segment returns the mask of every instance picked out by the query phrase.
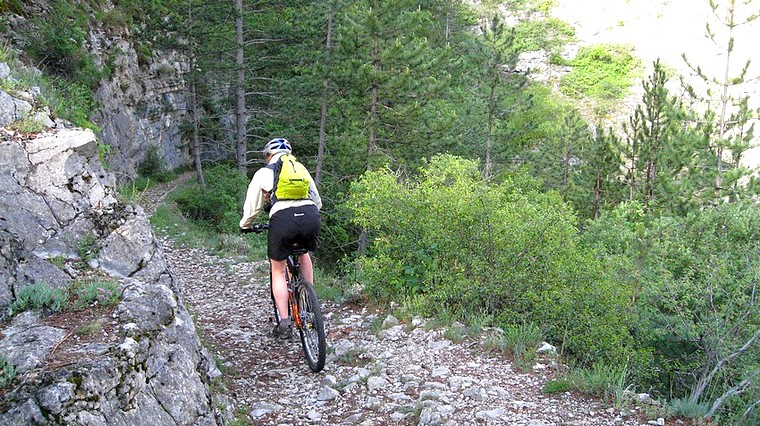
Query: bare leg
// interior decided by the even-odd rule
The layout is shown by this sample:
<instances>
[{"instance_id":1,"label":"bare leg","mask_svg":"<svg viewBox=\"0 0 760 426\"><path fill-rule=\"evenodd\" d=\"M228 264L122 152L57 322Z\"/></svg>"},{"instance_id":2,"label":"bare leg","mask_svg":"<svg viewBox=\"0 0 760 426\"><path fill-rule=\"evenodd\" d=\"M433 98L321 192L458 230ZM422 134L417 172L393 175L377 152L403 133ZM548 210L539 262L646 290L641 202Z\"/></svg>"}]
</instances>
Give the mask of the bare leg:
<instances>
[{"instance_id":1,"label":"bare leg","mask_svg":"<svg viewBox=\"0 0 760 426\"><path fill-rule=\"evenodd\" d=\"M272 290L279 315L281 319L288 318L288 293L285 275L286 265L287 265L286 261L278 261L270 258L271 272L271 280Z\"/></svg>"},{"instance_id":2,"label":"bare leg","mask_svg":"<svg viewBox=\"0 0 760 426\"><path fill-rule=\"evenodd\" d=\"M313 284L314 284L313 264L309 253L299 255L300 271L303 278Z\"/></svg>"}]
</instances>

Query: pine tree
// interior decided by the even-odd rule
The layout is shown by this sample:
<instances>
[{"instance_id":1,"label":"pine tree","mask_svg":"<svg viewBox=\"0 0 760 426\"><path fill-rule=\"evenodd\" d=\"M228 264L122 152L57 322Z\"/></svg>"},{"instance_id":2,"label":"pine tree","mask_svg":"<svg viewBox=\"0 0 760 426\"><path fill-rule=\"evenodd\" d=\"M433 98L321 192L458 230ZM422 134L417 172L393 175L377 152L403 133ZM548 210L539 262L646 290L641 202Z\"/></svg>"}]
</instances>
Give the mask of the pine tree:
<instances>
[{"instance_id":1,"label":"pine tree","mask_svg":"<svg viewBox=\"0 0 760 426\"><path fill-rule=\"evenodd\" d=\"M754 135L754 123L760 111L751 111L748 106L749 94L736 95L742 85L757 78L749 75L751 58L747 58L740 70L736 72L735 57L735 33L738 28L755 22L760 16L760 10L752 10L755 6L752 0L741 1L737 4L736 0L727 0L719 4L716 0L708 0L713 14L711 20L706 23L706 37L721 49L725 62L721 75L715 76L705 73L701 66L691 63L684 53L683 58L686 63L703 82L706 89L704 94L697 94L697 90L691 86L687 86L687 90L695 100L707 108L702 118L702 126L710 135L709 152L708 156L713 157L715 162L711 173L714 177L712 190L709 197L709 202L731 201L750 196L758 190L752 186L756 182L751 176L754 171L746 169L741 162L743 155L751 146ZM712 25L717 23L720 28L716 31ZM749 185L744 183L749 180Z\"/></svg>"},{"instance_id":2,"label":"pine tree","mask_svg":"<svg viewBox=\"0 0 760 426\"><path fill-rule=\"evenodd\" d=\"M689 158L694 154L693 141L677 136L690 134L687 129L682 106L666 87L668 80L665 70L657 59L653 65L652 74L642 82L644 91L641 102L624 126L627 142L623 149L625 164L625 181L628 188L628 199L640 201L648 210L670 211L679 200L679 183L684 180L692 179L695 171L689 167Z\"/></svg>"},{"instance_id":3,"label":"pine tree","mask_svg":"<svg viewBox=\"0 0 760 426\"><path fill-rule=\"evenodd\" d=\"M619 152L620 139L612 129L606 131L599 125L594 133L593 138L584 155L585 163L582 169L583 176L579 180L586 184L592 183L591 202L586 205L591 207L587 217L597 219L604 208L614 206L620 201L618 177L621 169L621 160ZM586 207L578 210L583 213L588 211Z\"/></svg>"},{"instance_id":4,"label":"pine tree","mask_svg":"<svg viewBox=\"0 0 760 426\"><path fill-rule=\"evenodd\" d=\"M379 1L374 0L360 4L354 4L350 10L349 25L343 27L340 42L340 83L351 114L350 122L360 126L357 130L363 135L365 150L365 169L371 169L389 161L398 164L417 165L420 157L427 154L426 148L431 136L420 128L420 117L424 116L425 110L444 88L448 80L444 69L440 65L445 57L443 53L432 48L427 38L432 22L430 13L419 4L408 0Z\"/></svg>"}]
</instances>

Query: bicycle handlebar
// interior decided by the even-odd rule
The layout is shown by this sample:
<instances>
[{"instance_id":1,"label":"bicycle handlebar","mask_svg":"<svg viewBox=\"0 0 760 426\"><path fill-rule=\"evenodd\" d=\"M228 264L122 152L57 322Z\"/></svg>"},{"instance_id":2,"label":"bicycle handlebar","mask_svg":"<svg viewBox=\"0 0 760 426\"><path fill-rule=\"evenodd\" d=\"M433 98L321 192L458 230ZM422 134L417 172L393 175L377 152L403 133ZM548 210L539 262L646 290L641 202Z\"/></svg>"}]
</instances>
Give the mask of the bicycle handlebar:
<instances>
[{"instance_id":1,"label":"bicycle handlebar","mask_svg":"<svg viewBox=\"0 0 760 426\"><path fill-rule=\"evenodd\" d=\"M269 228L269 224L267 223L263 223L259 224L255 224L250 228L240 228L240 232L243 233L260 233Z\"/></svg>"}]
</instances>

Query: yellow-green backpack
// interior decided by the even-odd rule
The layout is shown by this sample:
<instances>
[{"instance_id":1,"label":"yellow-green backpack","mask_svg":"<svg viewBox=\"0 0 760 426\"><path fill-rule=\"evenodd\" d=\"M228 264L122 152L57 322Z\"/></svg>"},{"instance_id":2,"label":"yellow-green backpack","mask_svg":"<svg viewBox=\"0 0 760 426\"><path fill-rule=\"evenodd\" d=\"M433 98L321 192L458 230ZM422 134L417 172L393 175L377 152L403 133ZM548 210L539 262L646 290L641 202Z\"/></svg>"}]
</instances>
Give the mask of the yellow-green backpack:
<instances>
[{"instance_id":1,"label":"yellow-green backpack","mask_svg":"<svg viewBox=\"0 0 760 426\"><path fill-rule=\"evenodd\" d=\"M277 200L297 200L309 198L310 178L309 172L304 165L297 161L295 156L288 154L283 154L276 162L266 166L274 171L274 184L270 194L269 205L270 208Z\"/></svg>"}]
</instances>

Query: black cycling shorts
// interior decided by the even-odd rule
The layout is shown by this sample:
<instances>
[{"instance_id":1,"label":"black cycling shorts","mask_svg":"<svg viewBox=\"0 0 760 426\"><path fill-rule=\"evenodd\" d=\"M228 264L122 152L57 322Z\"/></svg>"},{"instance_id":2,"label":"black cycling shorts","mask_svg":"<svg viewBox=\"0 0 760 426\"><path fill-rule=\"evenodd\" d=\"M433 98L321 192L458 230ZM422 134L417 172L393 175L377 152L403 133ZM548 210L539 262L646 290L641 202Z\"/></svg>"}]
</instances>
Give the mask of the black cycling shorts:
<instances>
[{"instance_id":1,"label":"black cycling shorts","mask_svg":"<svg viewBox=\"0 0 760 426\"><path fill-rule=\"evenodd\" d=\"M285 260L288 256L292 247L297 245L310 251L316 250L318 243L318 236L321 224L320 212L314 204L300 207L291 207L277 212L269 219L268 242L268 257L275 260Z\"/></svg>"}]
</instances>

